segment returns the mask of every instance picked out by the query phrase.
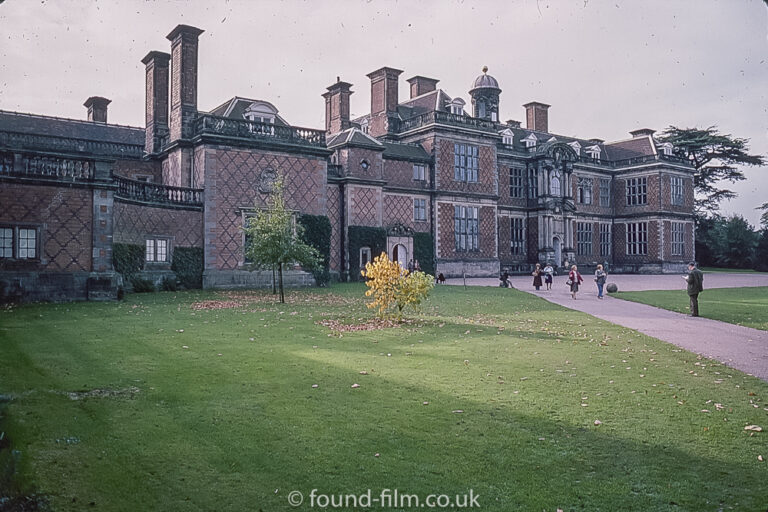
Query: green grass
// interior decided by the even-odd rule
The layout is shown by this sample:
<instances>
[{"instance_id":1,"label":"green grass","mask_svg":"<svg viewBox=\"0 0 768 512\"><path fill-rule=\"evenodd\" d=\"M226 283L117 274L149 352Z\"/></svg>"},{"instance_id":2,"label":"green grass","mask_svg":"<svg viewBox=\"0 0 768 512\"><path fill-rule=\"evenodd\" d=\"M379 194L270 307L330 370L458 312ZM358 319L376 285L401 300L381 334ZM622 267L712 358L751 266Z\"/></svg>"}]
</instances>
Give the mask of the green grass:
<instances>
[{"instance_id":1,"label":"green grass","mask_svg":"<svg viewBox=\"0 0 768 512\"><path fill-rule=\"evenodd\" d=\"M20 454L14 490L45 495L53 510L164 511L258 511L311 510L308 504L294 509L286 502L289 491L359 494L370 488L375 498L385 488L418 495L475 493L483 511L535 510L766 510L768 473L766 431L752 435L743 428L754 423L768 430L768 383L648 337L516 291L490 288L437 287L421 315L402 327L337 334L317 321L359 322L372 316L361 304L362 285L345 285L322 291L290 292L288 305L272 304L270 295L233 309L195 311L189 306L195 301L225 297L209 291L128 296L124 303L88 303L27 306L0 312L0 393L7 395L0 427ZM77 395L74 401L65 393L95 391L103 396Z\"/></svg>"},{"instance_id":2,"label":"green grass","mask_svg":"<svg viewBox=\"0 0 768 512\"><path fill-rule=\"evenodd\" d=\"M745 269L737 268L731 268L709 267L703 267L699 268L704 272L711 273L743 273L760 274L764 274L767 272L759 272L753 269L743 268Z\"/></svg>"},{"instance_id":3,"label":"green grass","mask_svg":"<svg viewBox=\"0 0 768 512\"><path fill-rule=\"evenodd\" d=\"M735 288L705 289L699 296L699 312L701 316L725 322L764 330L768 330L768 287L744 287ZM650 305L681 313L689 313L689 299L685 290L660 291L620 292L612 295L623 299Z\"/></svg>"}]
</instances>

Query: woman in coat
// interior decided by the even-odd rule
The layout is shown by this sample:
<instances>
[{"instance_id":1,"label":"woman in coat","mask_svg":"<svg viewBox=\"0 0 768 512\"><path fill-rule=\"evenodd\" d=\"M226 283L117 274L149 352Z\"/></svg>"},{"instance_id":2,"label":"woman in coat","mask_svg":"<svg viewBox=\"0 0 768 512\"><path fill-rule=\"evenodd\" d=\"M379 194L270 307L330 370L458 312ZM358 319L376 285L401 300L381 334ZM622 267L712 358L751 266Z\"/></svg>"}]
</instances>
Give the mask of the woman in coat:
<instances>
[{"instance_id":1,"label":"woman in coat","mask_svg":"<svg viewBox=\"0 0 768 512\"><path fill-rule=\"evenodd\" d=\"M579 285L584 281L581 275L578 271L576 265L573 265L569 274L568 280L570 284L570 289L573 299L576 299L576 294L579 290Z\"/></svg>"},{"instance_id":2,"label":"woman in coat","mask_svg":"<svg viewBox=\"0 0 768 512\"><path fill-rule=\"evenodd\" d=\"M541 267L539 263L537 263L534 271L532 274L534 277L533 284L536 290L538 291L542 285L542 272Z\"/></svg>"}]
</instances>

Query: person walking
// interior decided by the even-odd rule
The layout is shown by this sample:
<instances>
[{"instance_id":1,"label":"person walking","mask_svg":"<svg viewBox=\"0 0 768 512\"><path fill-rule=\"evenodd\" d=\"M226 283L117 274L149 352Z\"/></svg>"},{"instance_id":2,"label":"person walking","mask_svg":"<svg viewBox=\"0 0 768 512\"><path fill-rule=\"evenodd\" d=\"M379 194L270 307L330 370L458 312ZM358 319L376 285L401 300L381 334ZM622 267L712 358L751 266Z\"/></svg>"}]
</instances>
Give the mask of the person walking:
<instances>
[{"instance_id":1,"label":"person walking","mask_svg":"<svg viewBox=\"0 0 768 512\"><path fill-rule=\"evenodd\" d=\"M575 301L577 292L579 291L579 285L584 281L580 273L579 273L576 265L573 265L570 270L567 283L570 285L570 289L572 297Z\"/></svg>"},{"instance_id":2,"label":"person walking","mask_svg":"<svg viewBox=\"0 0 768 512\"><path fill-rule=\"evenodd\" d=\"M537 291L539 290L542 285L542 274L541 265L537 262L534 272L531 274L534 276L533 285Z\"/></svg>"},{"instance_id":3,"label":"person walking","mask_svg":"<svg viewBox=\"0 0 768 512\"><path fill-rule=\"evenodd\" d=\"M547 263L543 270L545 276L544 280L547 290L551 290L552 285L553 281L553 276L554 270L551 264Z\"/></svg>"},{"instance_id":4,"label":"person walking","mask_svg":"<svg viewBox=\"0 0 768 512\"><path fill-rule=\"evenodd\" d=\"M687 291L690 301L690 316L695 317L699 317L698 296L703 290L703 273L696 266L696 262L690 262L688 266L688 274L682 277L687 283Z\"/></svg>"},{"instance_id":5,"label":"person walking","mask_svg":"<svg viewBox=\"0 0 768 512\"><path fill-rule=\"evenodd\" d=\"M595 280L598 290L598 299L603 299L603 290L607 277L607 273L603 269L603 265L598 264L595 274Z\"/></svg>"}]
</instances>

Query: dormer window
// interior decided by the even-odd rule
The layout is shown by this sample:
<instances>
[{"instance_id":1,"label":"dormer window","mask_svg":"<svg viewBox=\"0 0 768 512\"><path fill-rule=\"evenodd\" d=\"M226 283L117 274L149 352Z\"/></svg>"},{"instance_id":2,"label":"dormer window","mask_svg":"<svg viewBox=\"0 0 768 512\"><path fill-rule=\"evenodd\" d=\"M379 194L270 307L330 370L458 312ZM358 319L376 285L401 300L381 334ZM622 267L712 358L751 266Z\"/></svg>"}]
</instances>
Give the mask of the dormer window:
<instances>
[{"instance_id":1,"label":"dormer window","mask_svg":"<svg viewBox=\"0 0 768 512\"><path fill-rule=\"evenodd\" d=\"M501 132L502 138L502 142L503 144L508 146L512 146L514 142L514 134L511 129L506 129Z\"/></svg>"},{"instance_id":2,"label":"dormer window","mask_svg":"<svg viewBox=\"0 0 768 512\"><path fill-rule=\"evenodd\" d=\"M360 128L363 133L368 134L369 132L369 124L368 119L363 119L360 124Z\"/></svg>"},{"instance_id":3,"label":"dormer window","mask_svg":"<svg viewBox=\"0 0 768 512\"><path fill-rule=\"evenodd\" d=\"M524 143L526 148L531 148L536 146L538 140L534 133L533 135L533 132L523 139L523 143Z\"/></svg>"},{"instance_id":4,"label":"dormer window","mask_svg":"<svg viewBox=\"0 0 768 512\"><path fill-rule=\"evenodd\" d=\"M587 147L585 150L587 154L590 158L596 159L600 159L601 155L601 151L599 146L595 145L593 146Z\"/></svg>"},{"instance_id":5,"label":"dormer window","mask_svg":"<svg viewBox=\"0 0 768 512\"><path fill-rule=\"evenodd\" d=\"M464 115L464 110L465 102L460 98L453 98L448 105L450 113L455 115L462 116Z\"/></svg>"},{"instance_id":6,"label":"dormer window","mask_svg":"<svg viewBox=\"0 0 768 512\"><path fill-rule=\"evenodd\" d=\"M660 148L662 152L662 154L669 156L673 155L673 145L670 143L664 143L660 145Z\"/></svg>"},{"instance_id":7,"label":"dormer window","mask_svg":"<svg viewBox=\"0 0 768 512\"><path fill-rule=\"evenodd\" d=\"M243 118L254 123L256 123L248 127L252 133L274 134L274 126L277 110L271 105L265 102L253 102L243 113Z\"/></svg>"},{"instance_id":8,"label":"dormer window","mask_svg":"<svg viewBox=\"0 0 768 512\"><path fill-rule=\"evenodd\" d=\"M581 150L581 146L579 142L578 141L574 141L568 144L568 145L575 151L577 155L580 155Z\"/></svg>"}]
</instances>

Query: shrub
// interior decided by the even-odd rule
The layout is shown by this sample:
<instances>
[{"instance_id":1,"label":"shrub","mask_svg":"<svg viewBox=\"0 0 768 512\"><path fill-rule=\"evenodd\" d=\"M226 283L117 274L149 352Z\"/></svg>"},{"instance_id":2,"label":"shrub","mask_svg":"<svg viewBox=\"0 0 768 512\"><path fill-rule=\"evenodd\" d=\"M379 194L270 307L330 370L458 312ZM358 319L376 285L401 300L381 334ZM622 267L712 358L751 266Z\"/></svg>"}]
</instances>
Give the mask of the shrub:
<instances>
[{"instance_id":1,"label":"shrub","mask_svg":"<svg viewBox=\"0 0 768 512\"><path fill-rule=\"evenodd\" d=\"M130 279L134 275L143 269L145 257L145 248L143 245L117 243L113 244L112 256L113 266L115 271L123 275L126 279Z\"/></svg>"},{"instance_id":2,"label":"shrub","mask_svg":"<svg viewBox=\"0 0 768 512\"><path fill-rule=\"evenodd\" d=\"M160 288L163 291L177 291L178 286L177 285L177 280L173 278L169 277L163 277Z\"/></svg>"},{"instance_id":3,"label":"shrub","mask_svg":"<svg viewBox=\"0 0 768 512\"><path fill-rule=\"evenodd\" d=\"M369 262L360 274L367 279L366 286L370 289L366 290L366 296L373 297L373 301L367 304L368 309L377 309L376 315L380 317L393 316L399 320L404 309L409 306L415 309L428 295L434 285L434 278L422 272L414 272L408 273L398 262L390 260L383 251L373 262Z\"/></svg>"},{"instance_id":4,"label":"shrub","mask_svg":"<svg viewBox=\"0 0 768 512\"><path fill-rule=\"evenodd\" d=\"M150 280L138 277L132 277L131 282L134 293L148 293L155 292L156 290L154 283Z\"/></svg>"},{"instance_id":5,"label":"shrub","mask_svg":"<svg viewBox=\"0 0 768 512\"><path fill-rule=\"evenodd\" d=\"M176 274L179 284L187 289L197 289L202 288L203 260L203 249L194 247L176 247L173 252L172 263L171 268Z\"/></svg>"}]
</instances>

